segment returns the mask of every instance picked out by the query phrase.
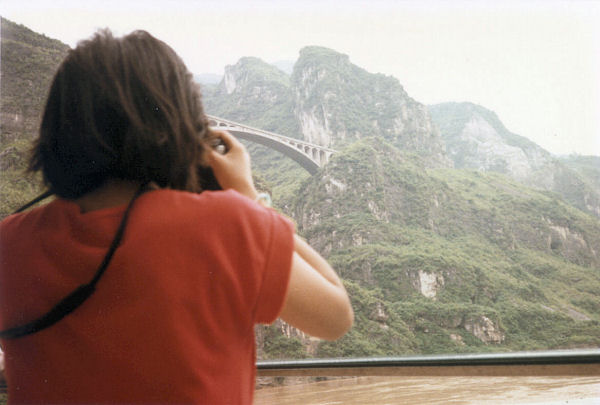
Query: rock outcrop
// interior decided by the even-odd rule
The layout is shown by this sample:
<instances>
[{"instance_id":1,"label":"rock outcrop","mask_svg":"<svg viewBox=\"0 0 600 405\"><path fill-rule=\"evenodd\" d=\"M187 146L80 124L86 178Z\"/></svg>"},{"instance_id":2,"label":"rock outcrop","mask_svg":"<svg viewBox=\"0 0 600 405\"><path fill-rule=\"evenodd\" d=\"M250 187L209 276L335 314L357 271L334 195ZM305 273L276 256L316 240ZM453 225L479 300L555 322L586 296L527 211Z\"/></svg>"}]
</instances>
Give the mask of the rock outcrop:
<instances>
[{"instance_id":1,"label":"rock outcrop","mask_svg":"<svg viewBox=\"0 0 600 405\"><path fill-rule=\"evenodd\" d=\"M348 56L326 48L313 46L302 49L291 76L292 89L294 97L295 115L300 125L303 136L307 141L334 148L368 136L379 136L404 150L414 151L429 159L433 165L450 165L450 161L446 158L444 148L437 129L433 124L426 107L410 98L396 78L379 74L372 74L351 63Z\"/></svg>"},{"instance_id":2,"label":"rock outcrop","mask_svg":"<svg viewBox=\"0 0 600 405\"><path fill-rule=\"evenodd\" d=\"M428 107L433 120L440 130L446 149L456 168L462 168L503 173L524 184L535 188L552 191L562 195L564 199L581 209L600 218L600 185L590 182L579 172L570 168L541 147L524 137L512 133L504 126L495 113L483 107L470 103L443 103ZM600 173L600 162L596 162L596 173Z\"/></svg>"},{"instance_id":3,"label":"rock outcrop","mask_svg":"<svg viewBox=\"0 0 600 405\"><path fill-rule=\"evenodd\" d=\"M481 316L476 318L465 321L464 328L480 340L485 343L499 344L503 342L505 338L505 334L500 329L497 323L485 316Z\"/></svg>"}]
</instances>

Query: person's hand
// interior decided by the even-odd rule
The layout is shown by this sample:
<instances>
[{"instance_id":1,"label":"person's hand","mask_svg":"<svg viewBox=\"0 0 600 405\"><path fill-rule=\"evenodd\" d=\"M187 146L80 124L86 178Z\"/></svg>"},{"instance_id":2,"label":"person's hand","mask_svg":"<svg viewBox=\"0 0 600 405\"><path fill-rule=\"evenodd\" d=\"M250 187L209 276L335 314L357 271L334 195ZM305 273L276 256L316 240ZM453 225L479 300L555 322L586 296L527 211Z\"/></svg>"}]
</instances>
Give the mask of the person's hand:
<instances>
[{"instance_id":1,"label":"person's hand","mask_svg":"<svg viewBox=\"0 0 600 405\"><path fill-rule=\"evenodd\" d=\"M229 189L233 189L252 199L256 199L257 194L252 177L250 159L249 155L245 148L234 136L227 132L223 131L214 132L217 137L221 138L226 148L226 153L222 154L214 150L210 150L208 158L208 162L219 184L224 190Z\"/></svg>"}]
</instances>

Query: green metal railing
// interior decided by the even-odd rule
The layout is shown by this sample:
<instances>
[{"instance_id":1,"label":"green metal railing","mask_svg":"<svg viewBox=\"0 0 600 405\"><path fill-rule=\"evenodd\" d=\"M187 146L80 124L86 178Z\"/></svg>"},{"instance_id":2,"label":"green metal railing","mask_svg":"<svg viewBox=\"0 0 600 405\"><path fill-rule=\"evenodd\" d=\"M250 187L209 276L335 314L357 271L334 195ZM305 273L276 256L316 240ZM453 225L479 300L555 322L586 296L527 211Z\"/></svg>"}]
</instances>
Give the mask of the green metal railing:
<instances>
[{"instance_id":1,"label":"green metal railing","mask_svg":"<svg viewBox=\"0 0 600 405\"><path fill-rule=\"evenodd\" d=\"M412 376L551 376L559 375L566 376L600 376L600 349L541 351L474 354L438 355L394 357L347 358L331 359L279 360L257 361L257 372L259 376L362 376L366 375L393 376L397 375ZM6 392L6 384L0 381L0 392Z\"/></svg>"},{"instance_id":2,"label":"green metal railing","mask_svg":"<svg viewBox=\"0 0 600 405\"><path fill-rule=\"evenodd\" d=\"M257 362L258 374L264 376L282 376L305 375L325 376L346 375L408 375L433 376L452 375L456 376L515 375L600 375L600 349L541 351L498 353L388 357L321 359L262 361Z\"/></svg>"}]
</instances>

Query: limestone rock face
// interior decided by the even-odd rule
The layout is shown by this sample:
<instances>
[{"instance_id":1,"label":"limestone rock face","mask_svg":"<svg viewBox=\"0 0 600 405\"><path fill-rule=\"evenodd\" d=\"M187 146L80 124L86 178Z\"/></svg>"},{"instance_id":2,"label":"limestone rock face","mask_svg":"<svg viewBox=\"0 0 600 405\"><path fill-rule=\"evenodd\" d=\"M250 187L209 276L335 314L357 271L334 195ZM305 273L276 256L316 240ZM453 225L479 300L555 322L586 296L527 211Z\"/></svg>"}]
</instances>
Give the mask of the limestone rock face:
<instances>
[{"instance_id":1,"label":"limestone rock face","mask_svg":"<svg viewBox=\"0 0 600 405\"><path fill-rule=\"evenodd\" d=\"M284 73L279 71L274 67L263 62L257 58L246 57L241 59L234 65L226 66L222 86L228 95L236 93L255 101L259 100L267 103L271 105L281 100L282 93L285 94L285 91L278 91L287 84L287 77ZM281 86L275 86L277 79L281 79Z\"/></svg>"},{"instance_id":2,"label":"limestone rock face","mask_svg":"<svg viewBox=\"0 0 600 405\"><path fill-rule=\"evenodd\" d=\"M507 173L513 177L519 179L526 179L528 175L532 170L540 168L542 164L546 163L549 159L548 153L544 157L542 152L536 153L533 159L529 159L529 157L523 149L518 147L506 144L498 132L484 119L480 115L475 115L466 124L460 134L460 141L465 144L470 153L464 155L462 161L462 167L475 168L486 171L493 170ZM451 152L455 155L461 152L455 149Z\"/></svg>"},{"instance_id":3,"label":"limestone rock face","mask_svg":"<svg viewBox=\"0 0 600 405\"><path fill-rule=\"evenodd\" d=\"M290 76L274 66L254 57L243 57L234 65L226 66L223 79L213 90L207 89L203 95L207 113L241 122L324 146L338 148L360 139L370 137L380 137L403 150L416 153L423 157L430 167L450 167L453 163L447 158L439 132L431 119L427 107L410 98L397 79L380 74L372 74L351 63L348 56L326 48L312 46L303 48Z\"/></svg>"},{"instance_id":4,"label":"limestone rock face","mask_svg":"<svg viewBox=\"0 0 600 405\"><path fill-rule=\"evenodd\" d=\"M477 318L468 320L464 324L465 329L470 332L480 340L486 343L499 344L503 342L505 338L504 333L499 328L496 322L485 316L481 316Z\"/></svg>"},{"instance_id":5,"label":"limestone rock face","mask_svg":"<svg viewBox=\"0 0 600 405\"><path fill-rule=\"evenodd\" d=\"M600 262L600 252L595 244L598 242L594 241L588 241L587 238L576 230L569 227L568 224L556 224L547 219L548 226L547 243L547 250L556 253L560 254L574 262L584 262L585 257L592 262Z\"/></svg>"},{"instance_id":6,"label":"limestone rock face","mask_svg":"<svg viewBox=\"0 0 600 405\"><path fill-rule=\"evenodd\" d=\"M438 127L445 144L448 154L457 168L466 168L484 171L493 171L509 175L514 178L521 180L528 178L532 171L542 169L553 161L551 154L534 143L523 137L512 133L507 130L494 112L472 103L443 103L428 107L433 120Z\"/></svg>"},{"instance_id":7,"label":"limestone rock face","mask_svg":"<svg viewBox=\"0 0 600 405\"><path fill-rule=\"evenodd\" d=\"M226 66L224 75L217 85L208 85L202 86L203 102L206 113L286 136L297 138L301 135L293 113L292 96L289 77L286 73L256 57L243 57L235 64Z\"/></svg>"},{"instance_id":8,"label":"limestone rock face","mask_svg":"<svg viewBox=\"0 0 600 405\"><path fill-rule=\"evenodd\" d=\"M205 108L208 113L248 124L260 124L262 129L272 130L274 128L263 128L268 124L262 116L270 111L276 110L279 115L279 120L286 120L284 105L291 112L289 105L291 98L289 86L289 76L275 67L255 57L243 57L236 64L226 66L223 78L213 91L206 91L204 95ZM293 119L290 113L288 119Z\"/></svg>"},{"instance_id":9,"label":"limestone rock face","mask_svg":"<svg viewBox=\"0 0 600 405\"><path fill-rule=\"evenodd\" d=\"M449 335L451 339L461 346L464 346L465 344L463 340L461 335L455 334L451 334Z\"/></svg>"},{"instance_id":10,"label":"limestone rock face","mask_svg":"<svg viewBox=\"0 0 600 405\"><path fill-rule=\"evenodd\" d=\"M521 136L511 133L502 123L495 113L483 107L470 103L443 103L428 107L433 121L438 126L448 154L456 168L462 168L502 173L530 187L556 192L575 206L600 218L600 182L595 182L596 178L600 179L600 160L586 159L583 172L573 169L536 144ZM577 169L581 167L582 163L573 158L561 160L572 163ZM593 176L585 176L591 172Z\"/></svg>"},{"instance_id":11,"label":"limestone rock face","mask_svg":"<svg viewBox=\"0 0 600 405\"><path fill-rule=\"evenodd\" d=\"M323 47L307 47L302 49L291 77L291 85L294 99L295 115L299 123L304 140L328 147L336 147L368 136L380 136L403 149L418 152L427 157L435 164L449 166L450 162L447 158L438 132L432 122L426 107L409 97L397 79L379 74L372 74L351 63L348 56Z\"/></svg>"},{"instance_id":12,"label":"limestone rock face","mask_svg":"<svg viewBox=\"0 0 600 405\"><path fill-rule=\"evenodd\" d=\"M422 295L428 298L436 299L435 298L438 292L444 285L444 280L443 276L433 273L422 271L420 269L418 273L419 277L419 289Z\"/></svg>"}]
</instances>

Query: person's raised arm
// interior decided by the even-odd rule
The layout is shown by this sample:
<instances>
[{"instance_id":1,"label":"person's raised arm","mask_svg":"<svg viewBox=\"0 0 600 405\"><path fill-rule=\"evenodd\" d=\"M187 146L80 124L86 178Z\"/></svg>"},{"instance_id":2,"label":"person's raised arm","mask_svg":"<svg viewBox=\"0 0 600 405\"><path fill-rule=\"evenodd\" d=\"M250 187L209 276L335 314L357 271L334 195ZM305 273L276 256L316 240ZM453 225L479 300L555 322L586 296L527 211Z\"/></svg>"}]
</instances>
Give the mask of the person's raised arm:
<instances>
[{"instance_id":1,"label":"person's raised arm","mask_svg":"<svg viewBox=\"0 0 600 405\"><path fill-rule=\"evenodd\" d=\"M280 316L286 322L313 336L329 340L337 339L347 332L353 324L353 312L348 295L341 281L335 272L323 257L295 234L292 265L288 289ZM220 132L216 134L225 142L227 153L223 155L212 150L209 157L209 163L217 180L223 189L233 189L255 200L257 194L251 175L250 160L247 152L241 143L230 134L226 132Z\"/></svg>"},{"instance_id":2,"label":"person's raised arm","mask_svg":"<svg viewBox=\"0 0 600 405\"><path fill-rule=\"evenodd\" d=\"M313 336L328 340L335 340L344 335L352 327L354 315L348 295L340 279L324 258L299 237L295 234L295 249L287 295L280 315L281 319Z\"/></svg>"}]
</instances>

